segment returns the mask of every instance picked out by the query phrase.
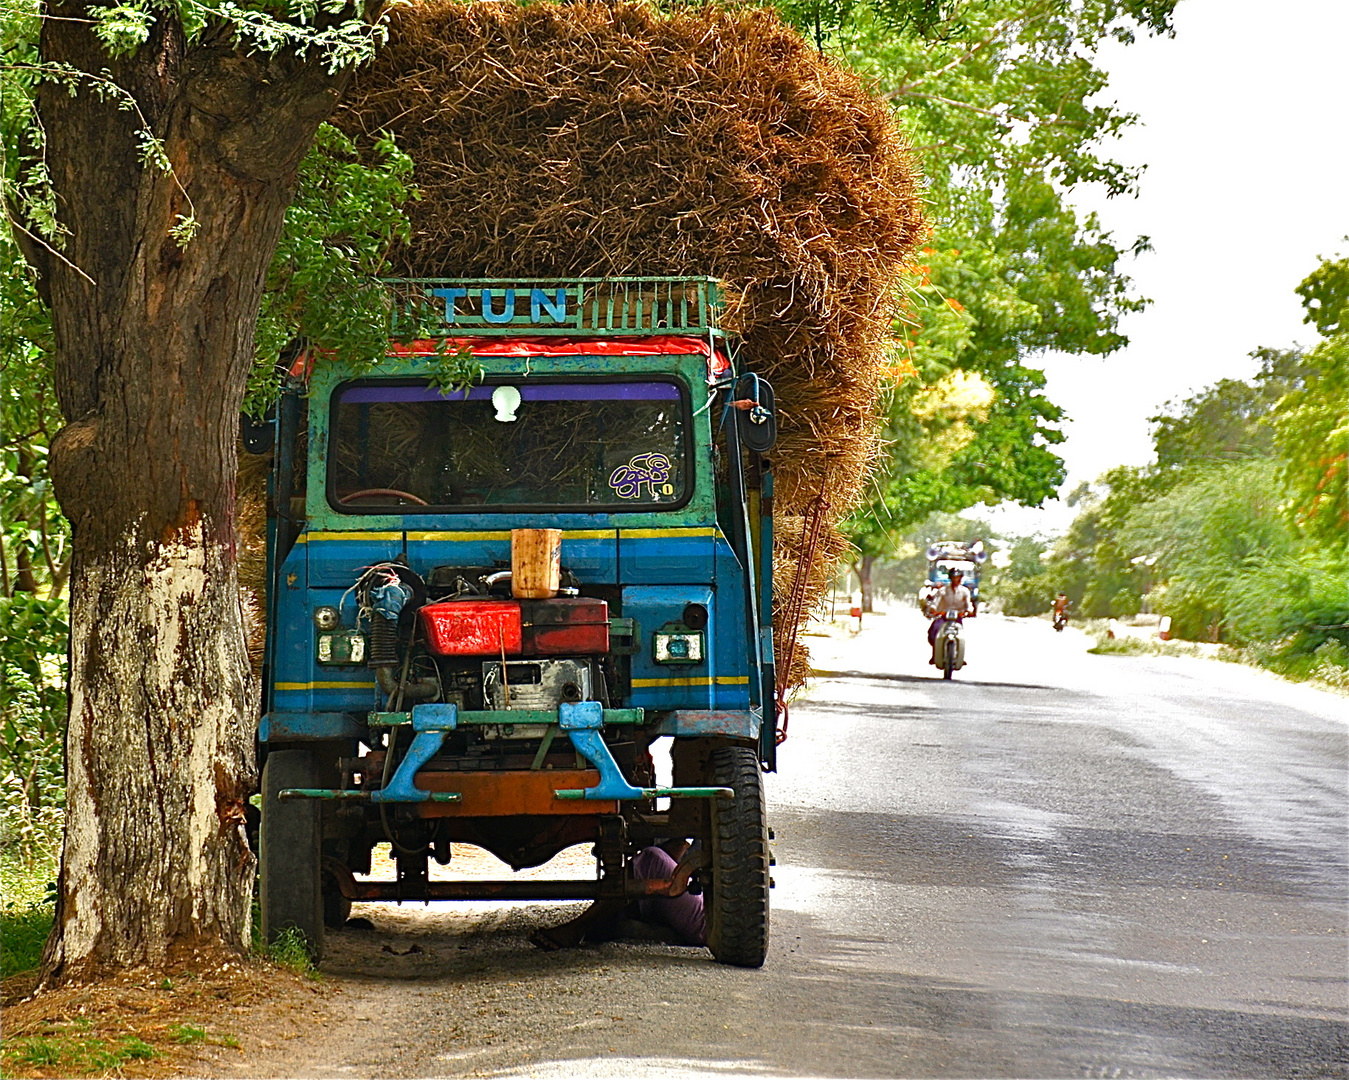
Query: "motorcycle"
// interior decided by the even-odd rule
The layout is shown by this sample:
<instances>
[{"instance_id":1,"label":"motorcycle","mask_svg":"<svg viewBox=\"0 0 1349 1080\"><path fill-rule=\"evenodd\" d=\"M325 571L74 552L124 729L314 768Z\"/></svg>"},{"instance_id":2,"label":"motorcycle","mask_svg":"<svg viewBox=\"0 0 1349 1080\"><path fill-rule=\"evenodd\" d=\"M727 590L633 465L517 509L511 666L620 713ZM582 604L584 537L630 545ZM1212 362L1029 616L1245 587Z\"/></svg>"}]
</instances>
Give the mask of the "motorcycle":
<instances>
[{"instance_id":1,"label":"motorcycle","mask_svg":"<svg viewBox=\"0 0 1349 1080\"><path fill-rule=\"evenodd\" d=\"M1060 632L1064 629L1068 622L1068 613L1065 611L1059 611L1054 613L1053 618L1053 628L1056 632Z\"/></svg>"},{"instance_id":2,"label":"motorcycle","mask_svg":"<svg viewBox=\"0 0 1349 1080\"><path fill-rule=\"evenodd\" d=\"M950 680L954 672L965 666L965 644L962 632L963 615L947 619L935 638L932 663L942 670L943 680Z\"/></svg>"}]
</instances>

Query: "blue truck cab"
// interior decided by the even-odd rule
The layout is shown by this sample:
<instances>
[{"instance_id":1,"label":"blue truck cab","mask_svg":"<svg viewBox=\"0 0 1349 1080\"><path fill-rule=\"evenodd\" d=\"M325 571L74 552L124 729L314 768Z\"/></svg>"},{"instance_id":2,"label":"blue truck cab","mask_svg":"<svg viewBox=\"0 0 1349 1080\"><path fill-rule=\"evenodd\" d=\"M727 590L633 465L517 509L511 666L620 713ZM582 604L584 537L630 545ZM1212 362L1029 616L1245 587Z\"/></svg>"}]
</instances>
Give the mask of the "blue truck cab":
<instances>
[{"instance_id":1,"label":"blue truck cab","mask_svg":"<svg viewBox=\"0 0 1349 1080\"><path fill-rule=\"evenodd\" d=\"M949 583L952 570L958 570L963 576L962 584L969 589L977 612L980 601L980 578L983 565L989 555L982 540L967 541L938 541L929 546L926 552L928 564L927 578L919 592L918 601L920 609L926 614L931 613L931 604L941 587Z\"/></svg>"},{"instance_id":2,"label":"blue truck cab","mask_svg":"<svg viewBox=\"0 0 1349 1080\"><path fill-rule=\"evenodd\" d=\"M777 714L772 646L772 388L738 367L719 323L714 280L649 278L558 281L406 281L389 283L395 333L384 362L358 371L319 355L298 363L277 410L270 495L266 665L258 742L263 763L260 836L261 917L268 939L294 928L321 954L324 927L344 923L353 901L634 898L682 888L685 874L704 895L708 947L721 963L761 966L768 943L768 841L762 773L773 768ZM481 846L515 870L540 865L570 845L591 844L598 872L586 881L432 879L431 864L449 864L455 843ZM695 840L677 884L637 880L630 865L640 849L669 836ZM446 386L437 373L448 348L472 357L481 373L471 384ZM673 783L658 786L651 747L668 737ZM385 844L397 870L393 880L373 879L371 853Z\"/></svg>"}]
</instances>

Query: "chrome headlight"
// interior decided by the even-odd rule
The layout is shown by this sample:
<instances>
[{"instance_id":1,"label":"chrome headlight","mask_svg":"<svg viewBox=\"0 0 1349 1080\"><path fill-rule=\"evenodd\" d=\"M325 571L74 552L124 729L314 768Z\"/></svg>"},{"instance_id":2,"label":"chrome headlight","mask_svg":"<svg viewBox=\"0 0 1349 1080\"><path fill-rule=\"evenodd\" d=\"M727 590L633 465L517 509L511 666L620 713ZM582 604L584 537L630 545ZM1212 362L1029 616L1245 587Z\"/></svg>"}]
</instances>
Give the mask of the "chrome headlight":
<instances>
[{"instance_id":1,"label":"chrome headlight","mask_svg":"<svg viewBox=\"0 0 1349 1080\"><path fill-rule=\"evenodd\" d=\"M333 631L340 625L340 611L335 607L326 605L315 608L313 612L313 620L316 627L322 631Z\"/></svg>"}]
</instances>

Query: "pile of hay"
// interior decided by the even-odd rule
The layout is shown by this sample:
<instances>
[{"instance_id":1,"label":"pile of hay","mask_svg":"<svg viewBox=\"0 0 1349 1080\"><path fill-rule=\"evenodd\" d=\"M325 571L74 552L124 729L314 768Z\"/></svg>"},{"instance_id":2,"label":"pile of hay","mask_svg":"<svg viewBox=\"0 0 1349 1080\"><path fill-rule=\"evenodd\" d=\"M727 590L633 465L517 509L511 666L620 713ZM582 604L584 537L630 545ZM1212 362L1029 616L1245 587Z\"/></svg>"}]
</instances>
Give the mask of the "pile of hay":
<instances>
[{"instance_id":1,"label":"pile of hay","mask_svg":"<svg viewBox=\"0 0 1349 1080\"><path fill-rule=\"evenodd\" d=\"M414 239L396 253L390 273L406 276L500 276L712 275L727 287L727 326L740 336L743 362L774 384L781 437L772 459L787 589L803 530L799 520L822 495L832 524L857 505L875 451L876 415L901 272L923 229L915 167L887 105L765 9L697 7L664 14L643 3L464 3L433 0L393 10L390 43L358 78L335 122L366 145L385 130L413 157L423 199L410 205ZM839 550L832 531L811 573L811 600L822 596L828 576L820 560Z\"/></svg>"}]
</instances>

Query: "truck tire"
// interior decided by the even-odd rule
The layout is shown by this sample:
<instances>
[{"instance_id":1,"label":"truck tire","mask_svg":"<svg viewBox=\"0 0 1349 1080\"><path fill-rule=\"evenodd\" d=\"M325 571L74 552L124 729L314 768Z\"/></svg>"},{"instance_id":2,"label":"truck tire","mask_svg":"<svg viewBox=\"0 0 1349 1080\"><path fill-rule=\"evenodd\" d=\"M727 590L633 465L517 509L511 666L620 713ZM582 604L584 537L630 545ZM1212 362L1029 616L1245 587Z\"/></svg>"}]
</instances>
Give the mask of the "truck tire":
<instances>
[{"instance_id":1,"label":"truck tire","mask_svg":"<svg viewBox=\"0 0 1349 1080\"><path fill-rule=\"evenodd\" d=\"M951 680L956 665L957 645L954 640L947 638L944 644L943 680Z\"/></svg>"},{"instance_id":2,"label":"truck tire","mask_svg":"<svg viewBox=\"0 0 1349 1080\"><path fill-rule=\"evenodd\" d=\"M271 751L266 757L262 780L262 811L260 829L260 902L262 931L267 944L273 944L288 928L302 934L311 956L317 963L323 948L324 906L322 894L321 828L320 803L311 799L278 800L278 793L285 788L315 787L317 768L313 753L306 750Z\"/></svg>"},{"instance_id":3,"label":"truck tire","mask_svg":"<svg viewBox=\"0 0 1349 1080\"><path fill-rule=\"evenodd\" d=\"M705 890L708 945L718 963L754 968L764 965L769 937L769 850L762 776L756 751L741 747L725 747L712 751L709 761L711 785L734 789L734 798L711 799L711 889Z\"/></svg>"},{"instance_id":4,"label":"truck tire","mask_svg":"<svg viewBox=\"0 0 1349 1080\"><path fill-rule=\"evenodd\" d=\"M342 928L350 917L352 901L343 895L335 877L331 872L325 872L323 876L322 892L323 922L327 928Z\"/></svg>"}]
</instances>

